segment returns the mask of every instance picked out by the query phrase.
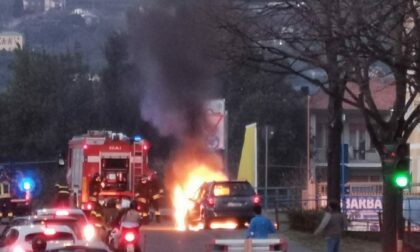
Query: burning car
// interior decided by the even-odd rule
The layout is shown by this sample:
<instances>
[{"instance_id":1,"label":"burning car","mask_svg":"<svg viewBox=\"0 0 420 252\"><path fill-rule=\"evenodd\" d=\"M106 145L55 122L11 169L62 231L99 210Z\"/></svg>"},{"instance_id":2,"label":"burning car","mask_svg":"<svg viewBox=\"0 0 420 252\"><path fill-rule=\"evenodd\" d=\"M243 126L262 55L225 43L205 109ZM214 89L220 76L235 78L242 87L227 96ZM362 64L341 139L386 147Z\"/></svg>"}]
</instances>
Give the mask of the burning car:
<instances>
[{"instance_id":1,"label":"burning car","mask_svg":"<svg viewBox=\"0 0 420 252\"><path fill-rule=\"evenodd\" d=\"M253 207L256 205L260 204L260 196L256 194L250 183L246 181L215 181L211 182L206 182L202 184L192 199L189 199L193 202L187 212L186 219L186 226L188 227L203 224L205 229L213 228L235 228L239 226L242 226L254 216Z\"/></svg>"}]
</instances>

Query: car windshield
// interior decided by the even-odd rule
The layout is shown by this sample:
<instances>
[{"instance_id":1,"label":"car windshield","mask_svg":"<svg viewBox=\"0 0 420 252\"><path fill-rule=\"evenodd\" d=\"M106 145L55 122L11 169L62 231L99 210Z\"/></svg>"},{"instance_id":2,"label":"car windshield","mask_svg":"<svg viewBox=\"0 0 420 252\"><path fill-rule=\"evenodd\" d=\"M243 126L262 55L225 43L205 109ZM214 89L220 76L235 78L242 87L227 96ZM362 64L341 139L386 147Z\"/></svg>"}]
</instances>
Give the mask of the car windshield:
<instances>
[{"instance_id":1,"label":"car windshield","mask_svg":"<svg viewBox=\"0 0 420 252\"><path fill-rule=\"evenodd\" d=\"M225 183L216 183L213 188L213 195L217 197L232 196L252 196L254 193L252 186L247 183L239 182L227 182Z\"/></svg>"},{"instance_id":2,"label":"car windshield","mask_svg":"<svg viewBox=\"0 0 420 252\"><path fill-rule=\"evenodd\" d=\"M29 243L32 243L33 239L38 237L43 239L47 241L74 241L73 236L71 233L63 232L58 232L52 235L46 235L43 233L32 233L25 236L25 241Z\"/></svg>"}]
</instances>

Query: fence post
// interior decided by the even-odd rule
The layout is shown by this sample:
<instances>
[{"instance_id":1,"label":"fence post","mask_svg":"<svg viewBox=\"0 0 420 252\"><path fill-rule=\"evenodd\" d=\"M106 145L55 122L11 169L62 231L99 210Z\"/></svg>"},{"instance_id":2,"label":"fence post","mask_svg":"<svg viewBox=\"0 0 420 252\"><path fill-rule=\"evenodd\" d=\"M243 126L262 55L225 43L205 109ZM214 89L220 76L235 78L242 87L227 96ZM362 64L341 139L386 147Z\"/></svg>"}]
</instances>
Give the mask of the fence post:
<instances>
[{"instance_id":1,"label":"fence post","mask_svg":"<svg viewBox=\"0 0 420 252\"><path fill-rule=\"evenodd\" d=\"M378 211L378 216L379 222L380 232L383 232L383 227L382 212L380 211Z\"/></svg>"}]
</instances>

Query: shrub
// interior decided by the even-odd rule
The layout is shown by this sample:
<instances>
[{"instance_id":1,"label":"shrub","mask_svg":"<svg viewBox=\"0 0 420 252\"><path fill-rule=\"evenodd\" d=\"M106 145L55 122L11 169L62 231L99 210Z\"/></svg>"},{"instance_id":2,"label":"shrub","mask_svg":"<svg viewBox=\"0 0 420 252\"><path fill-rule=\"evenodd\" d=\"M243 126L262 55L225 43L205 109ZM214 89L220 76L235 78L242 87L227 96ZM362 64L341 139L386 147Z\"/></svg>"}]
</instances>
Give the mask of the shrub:
<instances>
[{"instance_id":1,"label":"shrub","mask_svg":"<svg viewBox=\"0 0 420 252\"><path fill-rule=\"evenodd\" d=\"M297 209L293 210L289 210L288 214L290 226L291 229L306 232L313 232L319 224L322 218L323 214L323 212L318 210L308 210Z\"/></svg>"}]
</instances>

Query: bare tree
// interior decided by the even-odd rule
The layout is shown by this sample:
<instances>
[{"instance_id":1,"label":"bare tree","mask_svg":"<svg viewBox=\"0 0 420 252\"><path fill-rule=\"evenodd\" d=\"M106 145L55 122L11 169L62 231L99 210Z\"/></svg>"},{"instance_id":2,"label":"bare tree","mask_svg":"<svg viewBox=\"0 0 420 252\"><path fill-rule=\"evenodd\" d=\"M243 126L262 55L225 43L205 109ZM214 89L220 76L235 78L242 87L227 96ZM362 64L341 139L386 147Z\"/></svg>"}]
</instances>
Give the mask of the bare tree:
<instances>
[{"instance_id":1,"label":"bare tree","mask_svg":"<svg viewBox=\"0 0 420 252\"><path fill-rule=\"evenodd\" d=\"M231 59L240 60L245 64L256 65L269 72L294 74L322 88L329 96L329 128L327 162L328 199L339 200L339 147L342 128L342 101L347 102L360 109L363 114L373 144L381 156L382 163L384 163L384 144L406 141L419 121L420 106L414 102L419 90L420 32L419 3L411 0L319 0L289 1L285 0L260 4L234 4L229 6L230 14L218 19L220 26L235 36L228 44L235 44L235 50L228 48L225 54ZM389 175L390 171L384 170L384 220L383 251L396 251L397 210L395 206L401 203L400 193L391 185ZM391 115L379 110L370 87L374 67L377 63L384 65L395 84L395 100ZM261 53L254 57L239 57L243 48L250 48ZM351 91L346 85L350 81L357 83L359 88L357 93ZM325 78L314 78L313 72L325 73Z\"/></svg>"},{"instance_id":2,"label":"bare tree","mask_svg":"<svg viewBox=\"0 0 420 252\"><path fill-rule=\"evenodd\" d=\"M229 14L217 19L221 27L235 36L228 41L229 45L235 44L234 48L227 46L225 54L229 59L238 60L246 64L255 65L266 71L282 74L287 73L296 75L322 88L330 97L328 107L329 114L328 149L327 154L328 166L327 170L328 194L328 199L340 200L339 168L340 158L340 141L342 129L342 102L347 80L348 64L343 55L343 48L345 48L345 39L342 35L342 27L346 21L344 17L346 9L339 1L318 0L314 1L282 1L265 4L247 5L236 4L229 6ZM261 53L256 53L251 56L247 54L246 58L241 57L240 52L247 50L243 48L251 49ZM326 77L319 78L320 74Z\"/></svg>"}]
</instances>

